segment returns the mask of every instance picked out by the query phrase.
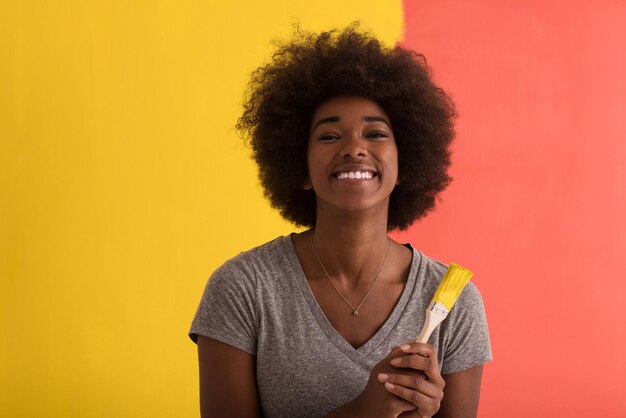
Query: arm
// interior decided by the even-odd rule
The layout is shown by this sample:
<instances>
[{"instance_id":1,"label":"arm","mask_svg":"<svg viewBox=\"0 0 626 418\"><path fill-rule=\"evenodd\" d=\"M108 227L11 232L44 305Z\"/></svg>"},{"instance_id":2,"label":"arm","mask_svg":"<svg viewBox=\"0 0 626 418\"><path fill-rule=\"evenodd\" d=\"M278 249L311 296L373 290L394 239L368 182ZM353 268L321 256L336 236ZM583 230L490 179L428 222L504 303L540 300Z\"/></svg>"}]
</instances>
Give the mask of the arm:
<instances>
[{"instance_id":1,"label":"arm","mask_svg":"<svg viewBox=\"0 0 626 418\"><path fill-rule=\"evenodd\" d=\"M257 358L253 355L216 340L202 336L198 336L198 347L200 387L200 408L202 417L219 417L256 418L261 417L261 409L257 389L255 368Z\"/></svg>"},{"instance_id":2,"label":"arm","mask_svg":"<svg viewBox=\"0 0 626 418\"><path fill-rule=\"evenodd\" d=\"M477 417L477 413L479 400L483 365L471 368L443 376L445 381L444 395L439 412L434 416L437 418L473 418Z\"/></svg>"}]
</instances>

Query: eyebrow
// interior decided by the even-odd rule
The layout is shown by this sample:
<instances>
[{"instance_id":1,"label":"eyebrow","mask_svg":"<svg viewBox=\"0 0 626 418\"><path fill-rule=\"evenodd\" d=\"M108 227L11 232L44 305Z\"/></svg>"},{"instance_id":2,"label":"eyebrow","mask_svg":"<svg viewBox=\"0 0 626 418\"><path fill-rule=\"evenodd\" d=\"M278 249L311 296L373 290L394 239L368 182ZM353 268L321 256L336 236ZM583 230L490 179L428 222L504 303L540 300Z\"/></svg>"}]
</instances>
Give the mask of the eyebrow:
<instances>
[{"instance_id":1,"label":"eyebrow","mask_svg":"<svg viewBox=\"0 0 626 418\"><path fill-rule=\"evenodd\" d=\"M320 119L315 125L312 130L313 131L321 124L326 123L337 122L341 119L337 116L331 116L333 117L328 117Z\"/></svg>"},{"instance_id":2,"label":"eyebrow","mask_svg":"<svg viewBox=\"0 0 626 418\"><path fill-rule=\"evenodd\" d=\"M390 129L391 127L389 123L386 119L382 117L371 116L368 116L364 117L364 119L365 121L370 122L376 121L385 123Z\"/></svg>"},{"instance_id":3,"label":"eyebrow","mask_svg":"<svg viewBox=\"0 0 626 418\"><path fill-rule=\"evenodd\" d=\"M330 116L332 117L328 117L320 119L314 126L312 130L313 131L320 125L324 123L328 123L337 122L341 119L337 116ZM389 123L385 118L376 116L365 116L362 120L369 122L380 122L385 123L390 129L391 127Z\"/></svg>"}]
</instances>

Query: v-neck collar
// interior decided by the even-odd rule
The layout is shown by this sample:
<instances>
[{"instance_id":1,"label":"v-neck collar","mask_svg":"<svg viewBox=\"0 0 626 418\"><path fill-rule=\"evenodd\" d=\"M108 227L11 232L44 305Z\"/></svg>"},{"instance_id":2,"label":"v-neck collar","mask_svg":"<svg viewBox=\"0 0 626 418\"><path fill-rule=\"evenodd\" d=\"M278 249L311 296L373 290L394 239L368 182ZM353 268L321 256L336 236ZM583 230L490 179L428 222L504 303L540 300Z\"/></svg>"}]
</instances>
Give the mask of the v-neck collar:
<instances>
[{"instance_id":1,"label":"v-neck collar","mask_svg":"<svg viewBox=\"0 0 626 418\"><path fill-rule=\"evenodd\" d=\"M290 264L294 279L298 283L303 297L311 313L326 336L336 347L355 362L367 356L379 346L389 335L396 325L407 305L416 283L417 272L421 258L421 253L409 245L412 252L412 260L407 280L402 293L392 312L385 322L369 340L358 348L354 348L331 324L318 303L307 280L290 235L281 238L282 245Z\"/></svg>"}]
</instances>

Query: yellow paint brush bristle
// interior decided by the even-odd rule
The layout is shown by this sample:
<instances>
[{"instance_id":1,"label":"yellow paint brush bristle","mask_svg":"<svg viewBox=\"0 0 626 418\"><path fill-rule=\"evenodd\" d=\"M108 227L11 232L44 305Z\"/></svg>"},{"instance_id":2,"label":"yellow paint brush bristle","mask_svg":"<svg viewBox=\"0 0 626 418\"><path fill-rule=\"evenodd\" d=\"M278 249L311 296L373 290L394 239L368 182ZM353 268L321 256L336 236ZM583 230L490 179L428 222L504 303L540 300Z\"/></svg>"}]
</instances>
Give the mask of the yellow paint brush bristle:
<instances>
[{"instance_id":1,"label":"yellow paint brush bristle","mask_svg":"<svg viewBox=\"0 0 626 418\"><path fill-rule=\"evenodd\" d=\"M473 274L471 271L454 263L451 263L426 311L426 315L425 322L421 331L416 340L417 342L426 343L434 330L447 316L461 293Z\"/></svg>"},{"instance_id":2,"label":"yellow paint brush bristle","mask_svg":"<svg viewBox=\"0 0 626 418\"><path fill-rule=\"evenodd\" d=\"M438 288L433 298L434 301L442 304L449 310L450 310L466 285L469 281L473 274L471 271L454 263L451 263Z\"/></svg>"}]
</instances>

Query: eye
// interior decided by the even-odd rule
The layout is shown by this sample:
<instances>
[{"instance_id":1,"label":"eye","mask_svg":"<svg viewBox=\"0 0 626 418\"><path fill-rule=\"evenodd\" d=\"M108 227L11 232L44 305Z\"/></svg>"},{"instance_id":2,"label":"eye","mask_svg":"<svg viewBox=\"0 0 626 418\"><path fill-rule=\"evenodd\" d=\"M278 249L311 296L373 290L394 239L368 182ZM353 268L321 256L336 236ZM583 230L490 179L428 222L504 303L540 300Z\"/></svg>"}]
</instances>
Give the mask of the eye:
<instances>
[{"instance_id":1,"label":"eye","mask_svg":"<svg viewBox=\"0 0 626 418\"><path fill-rule=\"evenodd\" d=\"M389 137L389 135L387 132L381 131L372 131L367 134L366 137L372 139L383 139Z\"/></svg>"},{"instance_id":2,"label":"eye","mask_svg":"<svg viewBox=\"0 0 626 418\"><path fill-rule=\"evenodd\" d=\"M317 139L320 141L327 142L331 142L335 141L339 139L339 136L334 134L323 134Z\"/></svg>"}]
</instances>

